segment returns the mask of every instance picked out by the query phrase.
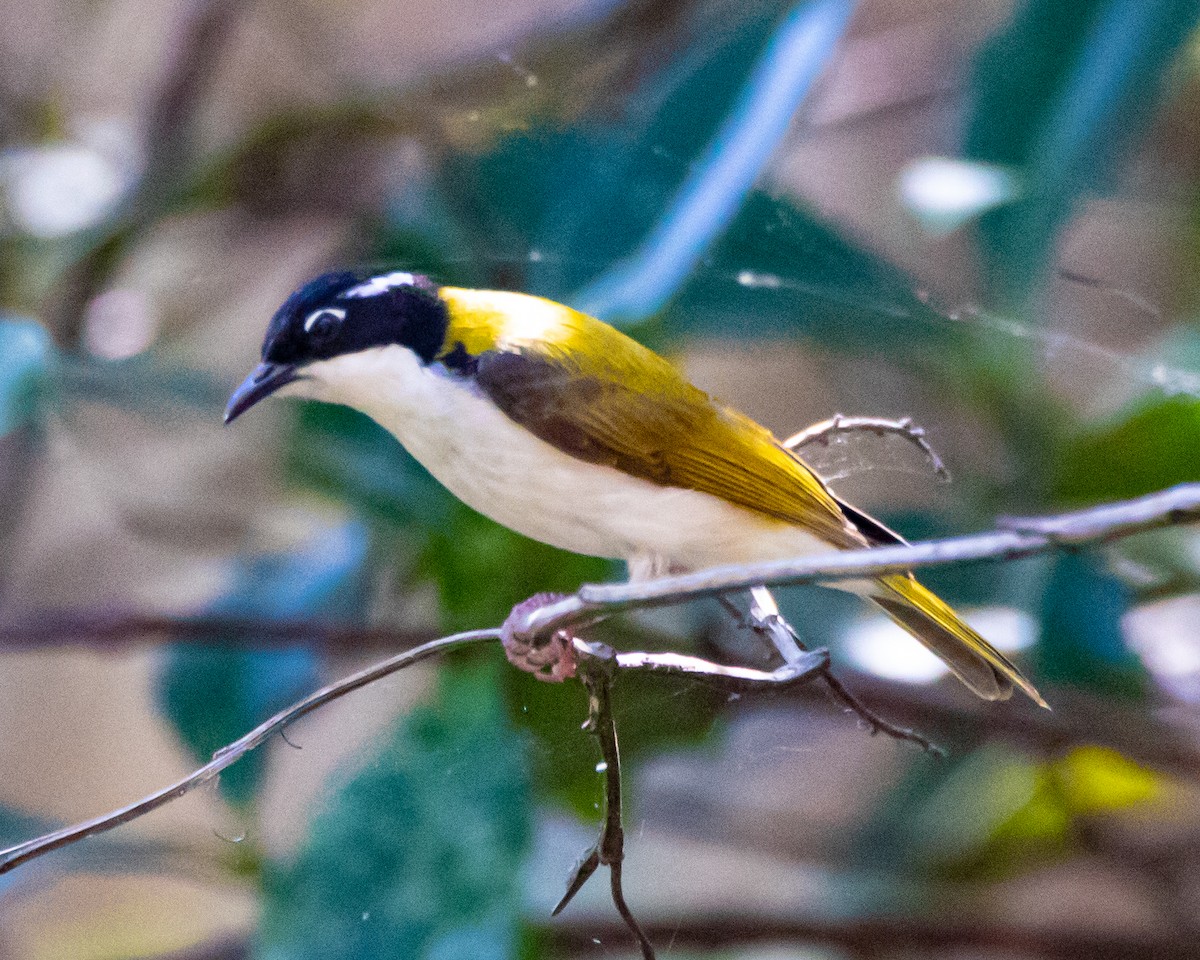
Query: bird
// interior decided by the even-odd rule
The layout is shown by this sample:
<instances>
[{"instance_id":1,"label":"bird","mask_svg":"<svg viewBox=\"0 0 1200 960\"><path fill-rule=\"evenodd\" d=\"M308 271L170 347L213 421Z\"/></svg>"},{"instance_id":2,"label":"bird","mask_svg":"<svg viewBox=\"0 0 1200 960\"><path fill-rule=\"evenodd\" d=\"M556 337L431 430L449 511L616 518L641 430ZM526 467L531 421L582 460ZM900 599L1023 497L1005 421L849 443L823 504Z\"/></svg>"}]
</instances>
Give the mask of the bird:
<instances>
[{"instance_id":1,"label":"bird","mask_svg":"<svg viewBox=\"0 0 1200 960\"><path fill-rule=\"evenodd\" d=\"M528 537L574 553L624 560L632 580L729 564L753 563L905 542L889 528L836 495L808 465L764 427L693 386L672 363L607 323L550 299L518 292L443 286L421 274L396 270L372 275L358 271L326 272L293 292L269 321L258 366L232 394L224 415L227 424L273 393L345 405L366 414L393 435L443 486L475 510ZM1016 666L908 572L829 584L859 594L938 656L969 689L985 700L1007 700L1017 687L1042 707L1047 704Z\"/></svg>"}]
</instances>

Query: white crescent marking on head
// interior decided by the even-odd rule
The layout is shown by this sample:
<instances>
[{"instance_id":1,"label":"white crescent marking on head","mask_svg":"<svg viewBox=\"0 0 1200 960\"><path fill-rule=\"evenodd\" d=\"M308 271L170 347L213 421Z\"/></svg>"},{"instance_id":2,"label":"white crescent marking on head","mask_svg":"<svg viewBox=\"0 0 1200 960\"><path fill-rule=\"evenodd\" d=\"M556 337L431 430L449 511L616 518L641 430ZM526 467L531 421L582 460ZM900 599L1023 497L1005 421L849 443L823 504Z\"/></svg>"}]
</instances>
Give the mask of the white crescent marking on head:
<instances>
[{"instance_id":1,"label":"white crescent marking on head","mask_svg":"<svg viewBox=\"0 0 1200 960\"><path fill-rule=\"evenodd\" d=\"M340 320L344 320L347 314L346 309L336 308L320 308L309 314L304 323L304 329L306 332L310 331L317 318L324 314L328 313L334 315Z\"/></svg>"},{"instance_id":2,"label":"white crescent marking on head","mask_svg":"<svg viewBox=\"0 0 1200 960\"><path fill-rule=\"evenodd\" d=\"M412 273L404 272L393 272L388 274L374 277L346 291L342 296L346 298L365 298L375 296L399 286L415 285L415 278Z\"/></svg>"}]
</instances>

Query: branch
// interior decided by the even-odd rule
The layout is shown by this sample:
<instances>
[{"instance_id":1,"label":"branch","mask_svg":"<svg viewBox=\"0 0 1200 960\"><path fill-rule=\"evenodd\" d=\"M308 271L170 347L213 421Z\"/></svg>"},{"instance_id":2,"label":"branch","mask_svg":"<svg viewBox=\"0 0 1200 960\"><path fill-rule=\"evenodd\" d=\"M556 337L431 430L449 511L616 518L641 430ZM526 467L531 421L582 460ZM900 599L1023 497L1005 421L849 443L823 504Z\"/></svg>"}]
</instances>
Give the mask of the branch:
<instances>
[{"instance_id":1,"label":"branch","mask_svg":"<svg viewBox=\"0 0 1200 960\"><path fill-rule=\"evenodd\" d=\"M789 665L799 662L807 650L796 631L781 614L770 591L761 586L750 589L751 604L749 621L744 625L769 639ZM872 736L882 733L894 739L913 743L926 752L945 757L945 752L927 738L911 729L898 726L885 719L852 694L826 663L821 669L821 675L830 697L844 709L856 715Z\"/></svg>"},{"instance_id":2,"label":"branch","mask_svg":"<svg viewBox=\"0 0 1200 960\"><path fill-rule=\"evenodd\" d=\"M56 647L82 643L118 648L159 636L170 640L232 646L279 647L307 643L318 644L330 651L360 652L364 649L407 649L438 637L431 631L304 620L261 617L239 617L216 614L178 615L105 610L68 609L48 611L25 617L13 617L0 620L0 648L9 649Z\"/></svg>"},{"instance_id":3,"label":"branch","mask_svg":"<svg viewBox=\"0 0 1200 960\"><path fill-rule=\"evenodd\" d=\"M1046 960L1145 960L1189 960L1196 955L1195 939L1153 929L1141 934L1036 929L968 916L941 915L832 918L799 918L743 913L711 912L703 915L663 919L647 926L647 934L655 940L668 941L681 950L722 955L728 950L757 943L774 945L793 943L825 945L842 949L851 957L992 955L1042 958ZM557 927L550 933L565 956L587 956L597 940L607 943L617 939L620 927L593 920L584 932Z\"/></svg>"},{"instance_id":4,"label":"branch","mask_svg":"<svg viewBox=\"0 0 1200 960\"><path fill-rule=\"evenodd\" d=\"M1139 763L1196 779L1200 774L1200 750L1174 727L1140 711L1122 708L1078 690L1053 690L1054 713L1014 711L958 696L949 687L901 685L843 667L838 672L849 675L854 689L874 706L916 728L949 737L986 728L989 734L1046 755L1085 742L1110 746ZM252 644L268 648L311 642L332 653L404 650L435 638L428 631L261 618L232 618L215 615L184 616L75 610L56 611L0 625L0 648L59 647L84 642L119 649L150 637L218 644ZM618 654L619 667L711 679L711 664L698 658L678 655L625 652ZM678 639L649 631L645 626L608 621L606 641L621 646L646 646L659 650ZM827 709L834 702L805 686L794 695L812 706ZM749 687L765 675L760 671L727 666L730 681L744 680Z\"/></svg>"},{"instance_id":5,"label":"branch","mask_svg":"<svg viewBox=\"0 0 1200 960\"><path fill-rule=\"evenodd\" d=\"M581 860L566 892L551 913L556 917L567 905L601 864L608 866L610 873L610 892L612 900L622 920L637 942L644 960L656 960L655 950L625 900L622 877L624 854L624 840L620 760L616 728L611 709L611 687L617 659L595 657L582 661L581 678L589 693L589 714L583 728L597 737L602 753L605 784L605 811L604 822L597 843Z\"/></svg>"},{"instance_id":6,"label":"branch","mask_svg":"<svg viewBox=\"0 0 1200 960\"><path fill-rule=\"evenodd\" d=\"M1071 688L1044 688L1055 710L1013 710L1005 703L991 703L963 695L951 685L908 685L885 680L863 673L848 671L855 691L880 711L915 728L937 732L938 738L946 738L951 745L977 742L984 737L1001 740L1036 755L1053 758L1077 746L1096 745L1110 748L1137 763L1194 782L1200 779L1200 750L1193 732L1182 724L1177 725L1157 718L1145 709ZM818 706L826 701L809 688L796 688L789 696Z\"/></svg>"},{"instance_id":7,"label":"branch","mask_svg":"<svg viewBox=\"0 0 1200 960\"><path fill-rule=\"evenodd\" d=\"M1151 529L1200 520L1200 484L1185 484L1137 499L1051 517L1004 521L1009 528L971 536L919 544L850 551L769 564L724 567L695 574L620 585L586 585L565 600L531 610L525 618L528 633L546 636L604 613L663 605L690 598L764 585L812 583L986 559L1003 560L1092 543L1103 543ZM174 784L120 810L0 851L0 875L42 854L131 821L206 782L287 725L319 707L381 677L455 647L501 639L500 628L465 632L426 643L325 687L268 720L217 753L210 762ZM752 686L796 682L821 669L818 659L808 664L809 674L779 671L770 674L737 667L718 667L697 659L678 655L618 654L615 661L619 668L662 670ZM595 654L592 645L578 643L582 652Z\"/></svg>"},{"instance_id":8,"label":"branch","mask_svg":"<svg viewBox=\"0 0 1200 960\"><path fill-rule=\"evenodd\" d=\"M164 54L163 74L147 116L145 140L146 158L143 173L115 216L91 232L92 246L65 270L59 281L51 311L52 326L63 344L75 348L81 338L86 306L109 279L129 238L142 230L154 219L157 210L176 188L189 158L189 133L222 54L250 0L194 0L184 12L183 20Z\"/></svg>"},{"instance_id":9,"label":"branch","mask_svg":"<svg viewBox=\"0 0 1200 960\"><path fill-rule=\"evenodd\" d=\"M1000 529L961 537L902 545L829 552L795 559L756 564L722 566L694 573L624 584L584 585L574 596L529 612L521 632L545 636L601 614L673 604L688 599L765 585L777 586L809 584L901 573L911 570L987 560L1008 561L1067 548L1106 543L1149 530L1200 521L1200 482L1177 486L1142 497L1048 517L1004 518Z\"/></svg>"}]
</instances>

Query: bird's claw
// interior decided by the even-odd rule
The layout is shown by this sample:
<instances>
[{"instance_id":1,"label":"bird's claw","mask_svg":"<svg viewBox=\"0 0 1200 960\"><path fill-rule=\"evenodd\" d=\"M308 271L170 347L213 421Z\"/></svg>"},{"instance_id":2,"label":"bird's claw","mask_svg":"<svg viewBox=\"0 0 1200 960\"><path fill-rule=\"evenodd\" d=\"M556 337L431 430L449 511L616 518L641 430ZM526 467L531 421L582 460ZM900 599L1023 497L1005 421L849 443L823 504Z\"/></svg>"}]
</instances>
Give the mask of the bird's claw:
<instances>
[{"instance_id":1,"label":"bird's claw","mask_svg":"<svg viewBox=\"0 0 1200 960\"><path fill-rule=\"evenodd\" d=\"M561 682L575 676L577 665L572 636L566 630L557 630L548 638L528 633L525 628L529 613L561 601L565 595L553 593L539 593L516 605L509 614L501 628L502 645L508 660L515 666L545 682Z\"/></svg>"}]
</instances>

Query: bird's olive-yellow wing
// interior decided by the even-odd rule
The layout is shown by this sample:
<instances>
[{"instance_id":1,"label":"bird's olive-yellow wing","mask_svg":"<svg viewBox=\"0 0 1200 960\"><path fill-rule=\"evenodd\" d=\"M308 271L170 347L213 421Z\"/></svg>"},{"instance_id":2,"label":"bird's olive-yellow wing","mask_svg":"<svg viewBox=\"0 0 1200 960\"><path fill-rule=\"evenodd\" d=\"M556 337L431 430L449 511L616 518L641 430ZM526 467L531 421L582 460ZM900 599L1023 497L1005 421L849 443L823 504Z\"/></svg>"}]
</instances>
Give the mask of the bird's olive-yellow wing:
<instances>
[{"instance_id":1,"label":"bird's olive-yellow wing","mask_svg":"<svg viewBox=\"0 0 1200 960\"><path fill-rule=\"evenodd\" d=\"M779 444L770 432L744 416L721 405L686 380L670 363L605 323L536 296L442 289L452 317L443 354L468 358L475 382L508 416L560 450L587 461L607 465L652 482L711 494L753 511L801 526L836 547L864 546L865 541L815 474Z\"/></svg>"}]
</instances>

